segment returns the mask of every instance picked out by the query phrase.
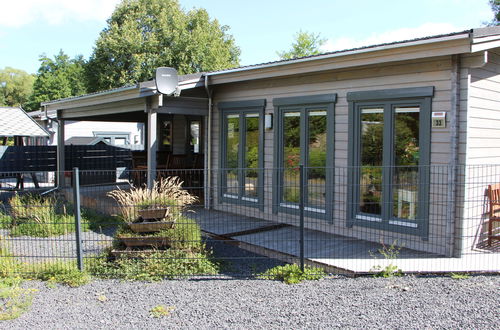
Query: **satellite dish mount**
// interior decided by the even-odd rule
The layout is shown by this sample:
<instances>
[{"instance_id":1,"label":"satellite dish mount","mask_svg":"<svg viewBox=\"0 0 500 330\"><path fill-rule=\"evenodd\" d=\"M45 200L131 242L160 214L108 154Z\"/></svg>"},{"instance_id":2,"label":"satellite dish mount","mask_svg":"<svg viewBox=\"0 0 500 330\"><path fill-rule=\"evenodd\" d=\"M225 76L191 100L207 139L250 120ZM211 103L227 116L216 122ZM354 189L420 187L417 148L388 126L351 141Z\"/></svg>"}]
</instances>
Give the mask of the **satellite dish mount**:
<instances>
[{"instance_id":1,"label":"satellite dish mount","mask_svg":"<svg viewBox=\"0 0 500 330\"><path fill-rule=\"evenodd\" d=\"M156 69L156 75L155 80L156 84L156 88L159 93L166 95L172 95L176 97L180 96L180 90L178 86L178 76L177 72L174 68L166 67L160 67Z\"/></svg>"}]
</instances>

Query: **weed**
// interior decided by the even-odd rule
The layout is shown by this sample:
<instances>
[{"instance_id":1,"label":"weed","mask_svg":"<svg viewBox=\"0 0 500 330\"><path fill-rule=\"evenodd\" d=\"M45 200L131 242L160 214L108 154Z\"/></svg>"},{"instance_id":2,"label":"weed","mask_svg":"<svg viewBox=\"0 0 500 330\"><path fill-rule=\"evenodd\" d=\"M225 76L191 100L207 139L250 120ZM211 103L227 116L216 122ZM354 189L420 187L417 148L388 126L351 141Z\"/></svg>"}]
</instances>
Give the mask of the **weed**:
<instances>
[{"instance_id":1,"label":"weed","mask_svg":"<svg viewBox=\"0 0 500 330\"><path fill-rule=\"evenodd\" d=\"M64 262L53 262L49 263L34 264L33 277L41 280L46 281L50 284L60 283L72 287L77 287L86 284L91 280L90 276L87 272L83 272L77 269L76 265L74 263Z\"/></svg>"},{"instance_id":2,"label":"weed","mask_svg":"<svg viewBox=\"0 0 500 330\"><path fill-rule=\"evenodd\" d=\"M277 266L266 271L258 276L260 278L264 278L283 281L288 284L294 284L299 283L305 280L318 280L326 276L326 274L323 269L315 267L305 266L303 272L298 265L294 264L288 264L283 266Z\"/></svg>"},{"instance_id":3,"label":"weed","mask_svg":"<svg viewBox=\"0 0 500 330\"><path fill-rule=\"evenodd\" d=\"M92 259L87 264L87 268L89 272L98 276L106 278L121 278L127 280L152 281L159 281L168 278L173 278L181 276L198 275L214 275L218 273L219 269L218 265L210 260L209 256L205 253L170 249L165 251L158 251L152 254L141 256L137 258L130 258L122 257L113 261L107 260L106 256Z\"/></svg>"},{"instance_id":4,"label":"weed","mask_svg":"<svg viewBox=\"0 0 500 330\"><path fill-rule=\"evenodd\" d=\"M173 306L158 305L154 307L150 310L150 312L151 316L157 318L168 316L169 316L171 312L175 310L175 307Z\"/></svg>"},{"instance_id":5,"label":"weed","mask_svg":"<svg viewBox=\"0 0 500 330\"><path fill-rule=\"evenodd\" d=\"M9 320L17 318L25 312L26 312L31 305L33 296L36 291L37 290L20 288L21 279L13 278L2 280L0 280L0 320Z\"/></svg>"},{"instance_id":6,"label":"weed","mask_svg":"<svg viewBox=\"0 0 500 330\"><path fill-rule=\"evenodd\" d=\"M23 264L16 259L16 258L11 255L4 241L2 236L0 236L0 278L3 278L15 276L20 273L23 269Z\"/></svg>"},{"instance_id":7,"label":"weed","mask_svg":"<svg viewBox=\"0 0 500 330\"><path fill-rule=\"evenodd\" d=\"M378 265L372 268L371 271L376 271L375 277L381 277L388 278L394 276L402 276L402 270L391 261L395 260L399 256L402 246L397 246L397 239L390 245L386 245L382 240L381 243L382 247L377 250L378 254L384 257L385 260L388 260L389 264L384 267ZM369 253L373 258L377 259L378 255L372 251L369 251Z\"/></svg>"},{"instance_id":8,"label":"weed","mask_svg":"<svg viewBox=\"0 0 500 330\"><path fill-rule=\"evenodd\" d=\"M17 276L21 276L25 279L37 279L47 281L49 286L54 286L55 283L59 283L74 287L88 283L90 280L88 273L79 271L74 262L64 262L60 261L54 262L43 262L30 264L22 263L12 256L2 241L0 236L0 278L11 278Z\"/></svg>"},{"instance_id":9,"label":"weed","mask_svg":"<svg viewBox=\"0 0 500 330\"><path fill-rule=\"evenodd\" d=\"M470 278L470 275L466 273L451 273L450 277L453 279L457 279L458 280L462 279L466 279Z\"/></svg>"}]
</instances>

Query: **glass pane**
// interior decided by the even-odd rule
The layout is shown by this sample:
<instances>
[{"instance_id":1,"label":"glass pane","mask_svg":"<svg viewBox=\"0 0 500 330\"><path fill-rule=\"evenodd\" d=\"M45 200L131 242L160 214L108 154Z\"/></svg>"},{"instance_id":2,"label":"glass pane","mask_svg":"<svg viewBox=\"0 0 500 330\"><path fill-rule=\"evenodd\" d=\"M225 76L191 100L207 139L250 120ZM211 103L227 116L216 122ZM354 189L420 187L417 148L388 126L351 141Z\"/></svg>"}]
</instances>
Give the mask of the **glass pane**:
<instances>
[{"instance_id":1,"label":"glass pane","mask_svg":"<svg viewBox=\"0 0 500 330\"><path fill-rule=\"evenodd\" d=\"M126 138L118 137L116 137L115 140L115 145L125 145L126 143Z\"/></svg>"},{"instance_id":2,"label":"glass pane","mask_svg":"<svg viewBox=\"0 0 500 330\"><path fill-rule=\"evenodd\" d=\"M258 164L259 156L258 152L259 142L259 118L257 113L255 114L249 114L245 115L246 120L245 121L246 126L245 129L245 150L244 148L245 156L245 196L250 197L257 197L258 175Z\"/></svg>"},{"instance_id":3,"label":"glass pane","mask_svg":"<svg viewBox=\"0 0 500 330\"><path fill-rule=\"evenodd\" d=\"M226 171L226 185L227 189L226 192L230 194L238 195L239 187L238 176L237 172L238 164L238 153L240 141L239 128L239 115L228 115L226 121L226 130L227 134L226 143L226 161L225 165Z\"/></svg>"},{"instance_id":4,"label":"glass pane","mask_svg":"<svg viewBox=\"0 0 500 330\"><path fill-rule=\"evenodd\" d=\"M163 121L161 131L161 141L162 145L167 147L171 147L172 141L172 121L168 120L169 121Z\"/></svg>"},{"instance_id":5,"label":"glass pane","mask_svg":"<svg viewBox=\"0 0 500 330\"><path fill-rule=\"evenodd\" d=\"M191 121L190 126L190 143L191 149L193 153L199 153L200 151L200 122L198 121Z\"/></svg>"},{"instance_id":6,"label":"glass pane","mask_svg":"<svg viewBox=\"0 0 500 330\"><path fill-rule=\"evenodd\" d=\"M366 108L361 110L361 136L360 159L361 163L360 180L360 211L364 213L381 216L382 212L382 168L383 146L383 130L384 126L383 119L383 108Z\"/></svg>"},{"instance_id":7,"label":"glass pane","mask_svg":"<svg viewBox=\"0 0 500 330\"><path fill-rule=\"evenodd\" d=\"M285 112L283 120L283 144L284 148L283 159L283 202L299 203L299 184L300 175L299 171L300 155L300 112Z\"/></svg>"},{"instance_id":8,"label":"glass pane","mask_svg":"<svg viewBox=\"0 0 500 330\"><path fill-rule=\"evenodd\" d=\"M307 165L308 171L307 175L308 185L307 205L311 206L316 206L321 208L325 208L326 178L326 149L327 142L326 138L327 128L326 111L320 111L308 111L308 131L309 135L308 144L308 163Z\"/></svg>"},{"instance_id":9,"label":"glass pane","mask_svg":"<svg viewBox=\"0 0 500 330\"><path fill-rule=\"evenodd\" d=\"M393 179L393 216L399 218L411 220L415 220L417 215L418 193L419 138L419 107L396 107L394 114L394 166L395 164Z\"/></svg>"}]
</instances>

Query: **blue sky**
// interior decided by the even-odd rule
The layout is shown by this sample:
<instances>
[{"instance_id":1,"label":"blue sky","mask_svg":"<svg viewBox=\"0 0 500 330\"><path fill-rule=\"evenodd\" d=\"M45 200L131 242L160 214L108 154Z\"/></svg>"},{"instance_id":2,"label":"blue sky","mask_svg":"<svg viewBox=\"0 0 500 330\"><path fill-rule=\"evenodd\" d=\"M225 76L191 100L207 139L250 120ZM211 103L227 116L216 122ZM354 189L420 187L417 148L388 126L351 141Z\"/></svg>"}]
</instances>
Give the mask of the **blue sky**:
<instances>
[{"instance_id":1,"label":"blue sky","mask_svg":"<svg viewBox=\"0 0 500 330\"><path fill-rule=\"evenodd\" d=\"M245 65L277 60L276 52L288 49L296 32L300 30L318 33L328 40L323 47L323 51L329 51L457 31L481 26L484 22L493 19L487 0L419 0L415 1L399 0L307 0L179 0L184 9L204 7L212 18L218 19L221 24L228 25L241 51L241 64ZM119 0L0 0L0 68L8 66L35 73L39 66L39 56L44 53L51 57L61 49L72 57L81 53L86 59L90 54L96 39Z\"/></svg>"}]
</instances>

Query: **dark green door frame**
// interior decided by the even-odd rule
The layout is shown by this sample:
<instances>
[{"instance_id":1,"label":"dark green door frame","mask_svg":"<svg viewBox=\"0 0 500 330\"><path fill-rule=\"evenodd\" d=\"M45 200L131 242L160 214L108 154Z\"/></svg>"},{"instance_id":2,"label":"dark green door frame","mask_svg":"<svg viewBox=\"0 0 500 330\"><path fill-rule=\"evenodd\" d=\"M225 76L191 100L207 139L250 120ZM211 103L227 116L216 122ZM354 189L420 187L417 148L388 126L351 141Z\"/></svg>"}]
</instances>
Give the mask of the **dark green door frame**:
<instances>
[{"instance_id":1,"label":"dark green door frame","mask_svg":"<svg viewBox=\"0 0 500 330\"><path fill-rule=\"evenodd\" d=\"M417 88L409 88L373 91L354 92L346 94L349 105L349 137L348 159L349 167L347 208L348 212L347 226L351 227L355 225L421 236L426 239L428 235L429 201L429 175L431 134L431 107L434 87L421 87ZM393 200L392 196L393 190L392 180L394 173L394 120L395 106L416 106L420 107L419 128L419 157L417 217L419 221L416 228L406 225L404 219L395 218L392 214ZM360 178L361 118L361 109L366 107L380 107L384 109L383 151L382 182L382 214L380 218L380 222L363 220L359 218L360 188Z\"/></svg>"}]
</instances>

